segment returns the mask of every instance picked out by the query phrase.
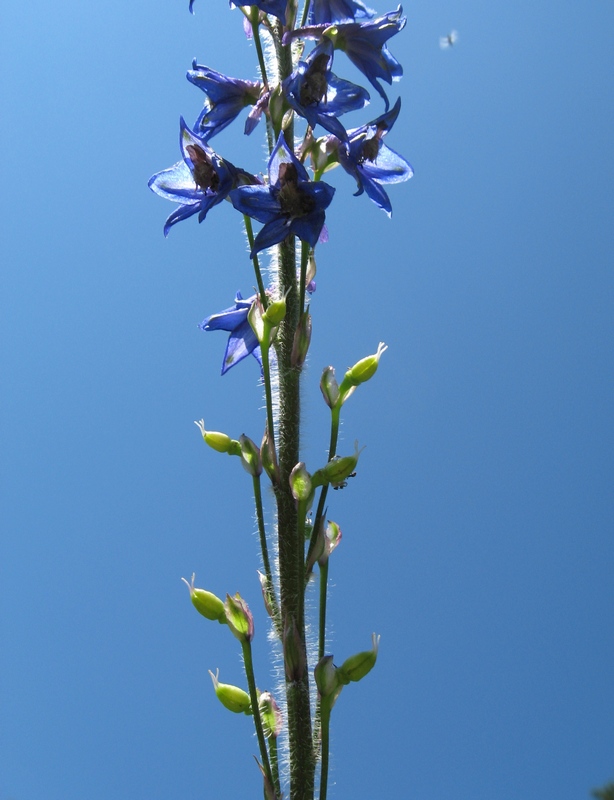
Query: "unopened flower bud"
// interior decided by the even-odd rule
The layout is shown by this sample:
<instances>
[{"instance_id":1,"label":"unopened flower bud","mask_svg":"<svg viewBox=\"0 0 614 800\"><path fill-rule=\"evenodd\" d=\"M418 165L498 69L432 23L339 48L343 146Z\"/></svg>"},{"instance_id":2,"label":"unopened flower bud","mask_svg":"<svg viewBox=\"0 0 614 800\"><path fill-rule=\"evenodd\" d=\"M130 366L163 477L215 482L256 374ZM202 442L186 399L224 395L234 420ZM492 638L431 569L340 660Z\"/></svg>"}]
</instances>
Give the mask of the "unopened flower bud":
<instances>
[{"instance_id":1,"label":"unopened flower bud","mask_svg":"<svg viewBox=\"0 0 614 800\"><path fill-rule=\"evenodd\" d=\"M308 558L306 564L306 571L308 575L311 572L317 560L319 563L325 552L326 544L324 532L324 516L322 516L319 523L317 532L316 533L313 546L310 553L308 553Z\"/></svg>"},{"instance_id":2,"label":"unopened flower bud","mask_svg":"<svg viewBox=\"0 0 614 800\"><path fill-rule=\"evenodd\" d=\"M269 435L268 426L266 426L261 445L260 451L263 467L273 484L279 483L279 471L273 438Z\"/></svg>"},{"instance_id":3,"label":"unopened flower bud","mask_svg":"<svg viewBox=\"0 0 614 800\"><path fill-rule=\"evenodd\" d=\"M260 345L262 345L265 337L264 309L260 299L257 295L248 312L248 320L253 331Z\"/></svg>"},{"instance_id":4,"label":"unopened flower bud","mask_svg":"<svg viewBox=\"0 0 614 800\"><path fill-rule=\"evenodd\" d=\"M323 371L320 383L320 388L325 401L330 408L333 408L337 404L339 397L339 387L335 375L335 370L332 366L328 366Z\"/></svg>"},{"instance_id":5,"label":"unopened flower bud","mask_svg":"<svg viewBox=\"0 0 614 800\"><path fill-rule=\"evenodd\" d=\"M235 713L244 713L248 715L252 714L251 704L249 694L239 687L232 685L220 683L218 679L219 673L219 668L215 675L209 670L217 697L226 708Z\"/></svg>"},{"instance_id":6,"label":"unopened flower bud","mask_svg":"<svg viewBox=\"0 0 614 800\"><path fill-rule=\"evenodd\" d=\"M319 565L322 566L327 562L330 555L340 542L342 535L340 527L334 521L329 521L327 526L323 534L323 551L317 560Z\"/></svg>"},{"instance_id":7,"label":"unopened flower bud","mask_svg":"<svg viewBox=\"0 0 614 800\"><path fill-rule=\"evenodd\" d=\"M192 574L191 584L184 578L180 579L188 586L192 603L198 612L206 618L210 620L216 620L222 624L226 624L226 619L224 605L222 600L212 593L203 589L194 587L195 574Z\"/></svg>"},{"instance_id":8,"label":"unopened flower bud","mask_svg":"<svg viewBox=\"0 0 614 800\"><path fill-rule=\"evenodd\" d=\"M267 576L258 570L257 571L261 586L263 598L266 610L269 616L273 619L274 617L273 606L271 600L272 587L271 587Z\"/></svg>"},{"instance_id":9,"label":"unopened flower bud","mask_svg":"<svg viewBox=\"0 0 614 800\"><path fill-rule=\"evenodd\" d=\"M269 102L269 111L274 128L276 131L280 129L285 99L283 95L281 85L279 85L271 91Z\"/></svg>"},{"instance_id":10,"label":"unopened flower bud","mask_svg":"<svg viewBox=\"0 0 614 800\"><path fill-rule=\"evenodd\" d=\"M253 617L246 602L245 602L238 593L233 597L227 594L224 606L226 619L232 632L240 642L247 643L252 641L254 634L254 626Z\"/></svg>"},{"instance_id":11,"label":"unopened flower bud","mask_svg":"<svg viewBox=\"0 0 614 800\"><path fill-rule=\"evenodd\" d=\"M369 380L374 375L377 370L380 358L387 347L384 343L380 342L376 353L360 360L346 372L340 388L341 398L343 404L351 395L357 386Z\"/></svg>"},{"instance_id":12,"label":"unopened flower bud","mask_svg":"<svg viewBox=\"0 0 614 800\"><path fill-rule=\"evenodd\" d=\"M310 153L314 170L320 176L339 163L338 149L341 143L335 136L328 135L320 137L310 149Z\"/></svg>"},{"instance_id":13,"label":"unopened flower bud","mask_svg":"<svg viewBox=\"0 0 614 800\"><path fill-rule=\"evenodd\" d=\"M370 672L376 662L377 658L380 637L374 633L372 636L372 649L369 651L364 651L348 658L337 670L337 674L339 679L343 684L347 684L351 681L355 682L359 681Z\"/></svg>"},{"instance_id":14,"label":"unopened flower bud","mask_svg":"<svg viewBox=\"0 0 614 800\"><path fill-rule=\"evenodd\" d=\"M317 268L316 265L315 255L313 251L311 251L308 261L305 279L306 285L305 289L309 292L315 290L315 280ZM310 290L310 285L313 285L314 288Z\"/></svg>"},{"instance_id":15,"label":"unopened flower bud","mask_svg":"<svg viewBox=\"0 0 614 800\"><path fill-rule=\"evenodd\" d=\"M227 434L215 431L206 431L203 418L199 421L194 422L200 430L204 440L211 448L219 452L231 455L241 455L240 443L236 440L231 439Z\"/></svg>"},{"instance_id":16,"label":"unopened flower bud","mask_svg":"<svg viewBox=\"0 0 614 800\"><path fill-rule=\"evenodd\" d=\"M311 477L305 467L304 462L299 462L293 469L290 475L289 480L292 493L295 500L299 502L308 500L311 494L312 486Z\"/></svg>"},{"instance_id":17,"label":"unopened flower bud","mask_svg":"<svg viewBox=\"0 0 614 800\"><path fill-rule=\"evenodd\" d=\"M306 665L306 659L305 650L299 634L297 626L292 617L286 624L284 629L282 642L283 648L285 675L288 682L300 682L304 676Z\"/></svg>"},{"instance_id":18,"label":"unopened flower bud","mask_svg":"<svg viewBox=\"0 0 614 800\"><path fill-rule=\"evenodd\" d=\"M264 734L266 738L277 738L282 730L282 717L281 712L277 704L272 695L268 692L262 692L259 696L258 702Z\"/></svg>"},{"instance_id":19,"label":"unopened flower bud","mask_svg":"<svg viewBox=\"0 0 614 800\"><path fill-rule=\"evenodd\" d=\"M262 472L262 463L259 450L256 444L248 437L243 433L239 439L241 451L241 462L245 470L254 477L259 476Z\"/></svg>"},{"instance_id":20,"label":"unopened flower bud","mask_svg":"<svg viewBox=\"0 0 614 800\"><path fill-rule=\"evenodd\" d=\"M301 367L304 363L309 347L311 339L312 327L312 321L311 316L307 310L301 316L295 332L291 357L291 365L294 367Z\"/></svg>"},{"instance_id":21,"label":"unopened flower bud","mask_svg":"<svg viewBox=\"0 0 614 800\"><path fill-rule=\"evenodd\" d=\"M319 661L314 670L314 675L317 688L321 697L327 697L333 694L339 688L340 684L337 674L337 670L333 663L333 655L325 656Z\"/></svg>"}]
</instances>

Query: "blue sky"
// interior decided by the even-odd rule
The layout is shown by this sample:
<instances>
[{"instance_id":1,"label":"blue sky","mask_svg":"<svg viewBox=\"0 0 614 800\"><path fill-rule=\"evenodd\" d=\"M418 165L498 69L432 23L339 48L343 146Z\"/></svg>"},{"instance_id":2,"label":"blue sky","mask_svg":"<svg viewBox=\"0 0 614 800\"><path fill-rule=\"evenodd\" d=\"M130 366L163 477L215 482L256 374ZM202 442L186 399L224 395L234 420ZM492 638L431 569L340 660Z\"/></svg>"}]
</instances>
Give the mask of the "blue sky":
<instances>
[{"instance_id":1,"label":"blue sky","mask_svg":"<svg viewBox=\"0 0 614 800\"><path fill-rule=\"evenodd\" d=\"M330 363L341 371L384 341L389 345L375 380L358 391L345 407L341 446L366 445L358 475L328 509L345 534L331 564L331 651L338 660L368 647L373 630L382 635L378 666L366 680L344 691L334 713L331 799L389 796L433 800L455 797L477 800L577 800L614 777L613 315L613 6L605 2L407 3L408 26L389 46L406 70L390 97L402 96L402 114L388 142L414 165L414 179L390 190L394 211L390 221L341 174L330 175L338 193L326 216L331 242L319 247L313 342L304 385L307 465L317 468L329 443L318 375ZM258 785L250 720L227 714L213 696L207 671L219 667L221 680L241 682L237 648L220 626L206 625L192 609L180 577L191 575L218 594L240 591L256 612L258 684L275 688L266 656L249 483L233 461L206 449L192 421L204 417L208 427L259 439L263 424L257 366L252 359L220 378L225 337L199 332L196 324L254 284L236 216L227 204L201 226L189 219L162 239L163 221L172 208L147 190L148 177L178 160L179 115L196 118L202 95L183 78L193 58L234 76L254 77L255 54L243 38L239 14L212 0L197 0L193 18L184 2L31 3L3 8L1 135L4 173L0 337L3 384L0 417L3 522L0 800L80 800L244 797ZM216 139L225 156L251 170L264 169L260 139L245 139L236 125ZM442 52L437 40L454 27L460 33L456 48Z\"/></svg>"}]
</instances>

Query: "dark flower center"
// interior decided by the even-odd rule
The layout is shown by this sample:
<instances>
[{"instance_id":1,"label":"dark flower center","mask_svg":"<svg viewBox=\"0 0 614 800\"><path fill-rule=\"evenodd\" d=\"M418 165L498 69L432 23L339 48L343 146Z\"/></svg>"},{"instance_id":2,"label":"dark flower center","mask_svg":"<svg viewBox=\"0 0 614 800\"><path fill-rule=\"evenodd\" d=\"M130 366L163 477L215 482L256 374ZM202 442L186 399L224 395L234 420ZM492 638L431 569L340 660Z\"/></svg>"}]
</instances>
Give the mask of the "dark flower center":
<instances>
[{"instance_id":1,"label":"dark flower center","mask_svg":"<svg viewBox=\"0 0 614 800\"><path fill-rule=\"evenodd\" d=\"M298 174L295 165L290 162L285 162L279 165L279 180L280 188L278 197L282 212L292 218L304 216L310 213L315 209L316 205L315 199L308 194L298 186Z\"/></svg>"},{"instance_id":2,"label":"dark flower center","mask_svg":"<svg viewBox=\"0 0 614 800\"><path fill-rule=\"evenodd\" d=\"M326 74L329 60L329 56L321 52L311 63L306 72L299 93L299 101L302 106L309 106L320 102L325 95L327 90L327 78Z\"/></svg>"},{"instance_id":3,"label":"dark flower center","mask_svg":"<svg viewBox=\"0 0 614 800\"><path fill-rule=\"evenodd\" d=\"M204 191L210 190L215 193L218 190L220 181L218 174L213 165L210 157L199 145L187 145L186 149L193 164L192 173L196 185Z\"/></svg>"},{"instance_id":4,"label":"dark flower center","mask_svg":"<svg viewBox=\"0 0 614 800\"><path fill-rule=\"evenodd\" d=\"M359 165L367 161L374 162L376 159L380 149L382 132L378 131L372 138L364 140L361 146L358 161Z\"/></svg>"}]
</instances>

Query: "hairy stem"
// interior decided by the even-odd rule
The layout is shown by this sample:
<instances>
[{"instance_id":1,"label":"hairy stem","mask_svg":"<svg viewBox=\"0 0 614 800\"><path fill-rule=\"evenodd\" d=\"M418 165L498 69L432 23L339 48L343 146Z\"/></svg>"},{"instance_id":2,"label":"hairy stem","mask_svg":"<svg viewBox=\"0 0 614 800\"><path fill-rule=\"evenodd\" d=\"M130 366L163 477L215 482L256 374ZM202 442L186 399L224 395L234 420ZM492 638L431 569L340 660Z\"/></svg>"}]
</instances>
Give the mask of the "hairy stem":
<instances>
[{"instance_id":1,"label":"hairy stem","mask_svg":"<svg viewBox=\"0 0 614 800\"><path fill-rule=\"evenodd\" d=\"M279 247L279 293L286 296L286 315L279 327L276 345L279 376L279 460L280 480L276 490L277 507L281 608L284 627L296 623L304 670L286 682L290 755L290 800L312 800L313 796L315 763L313 759L309 686L305 637L304 602L304 540L289 482L290 473L299 460L300 421L299 370L291 365L291 358L294 336L299 319L299 296L296 277L296 259L294 238L288 237Z\"/></svg>"}]
</instances>

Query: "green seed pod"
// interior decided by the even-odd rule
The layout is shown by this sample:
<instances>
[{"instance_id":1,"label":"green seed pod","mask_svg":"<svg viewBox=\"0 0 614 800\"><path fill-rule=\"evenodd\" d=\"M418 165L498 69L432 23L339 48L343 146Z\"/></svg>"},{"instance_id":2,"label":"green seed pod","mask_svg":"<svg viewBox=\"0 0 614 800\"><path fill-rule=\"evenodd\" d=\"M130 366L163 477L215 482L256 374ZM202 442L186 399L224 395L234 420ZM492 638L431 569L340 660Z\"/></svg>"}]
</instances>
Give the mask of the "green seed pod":
<instances>
[{"instance_id":1,"label":"green seed pod","mask_svg":"<svg viewBox=\"0 0 614 800\"><path fill-rule=\"evenodd\" d=\"M192 603L198 612L206 618L210 620L216 620L222 624L226 624L226 620L224 604L222 600L212 593L203 589L194 587L195 574L194 573L190 584L184 577L182 580L188 587Z\"/></svg>"},{"instance_id":2,"label":"green seed pod","mask_svg":"<svg viewBox=\"0 0 614 800\"><path fill-rule=\"evenodd\" d=\"M348 658L337 670L337 675L339 679L344 685L350 682L356 682L360 680L369 673L376 663L380 637L374 633L372 636L372 649L369 651L364 651Z\"/></svg>"},{"instance_id":3,"label":"green seed pod","mask_svg":"<svg viewBox=\"0 0 614 800\"><path fill-rule=\"evenodd\" d=\"M362 359L347 371L339 389L340 393L340 400L341 404L345 403L348 398L352 395L358 385L367 381L374 375L377 370L380 358L383 353L387 348L385 344L380 342L376 353Z\"/></svg>"},{"instance_id":4,"label":"green seed pod","mask_svg":"<svg viewBox=\"0 0 614 800\"><path fill-rule=\"evenodd\" d=\"M230 455L240 455L241 451L239 442L230 438L229 436L223 433L214 431L207 431L204 426L204 420L194 422L200 430L204 440L210 447L218 452L227 453Z\"/></svg>"},{"instance_id":5,"label":"green seed pod","mask_svg":"<svg viewBox=\"0 0 614 800\"><path fill-rule=\"evenodd\" d=\"M335 457L322 468L316 471L312 477L313 485L318 485L330 483L334 488L343 488L346 484L347 478L352 477L356 467L360 453L364 448L358 451L358 443L356 440L355 445L355 453L351 456Z\"/></svg>"},{"instance_id":6,"label":"green seed pod","mask_svg":"<svg viewBox=\"0 0 614 800\"><path fill-rule=\"evenodd\" d=\"M263 316L264 320L272 326L277 326L285 318L286 312L286 301L285 297L278 300L270 301Z\"/></svg>"},{"instance_id":7,"label":"green seed pod","mask_svg":"<svg viewBox=\"0 0 614 800\"><path fill-rule=\"evenodd\" d=\"M252 714L250 698L247 692L237 686L220 683L218 679L219 673L219 668L215 675L209 670L217 697L224 706L229 710L235 713L244 713L248 715Z\"/></svg>"}]
</instances>

